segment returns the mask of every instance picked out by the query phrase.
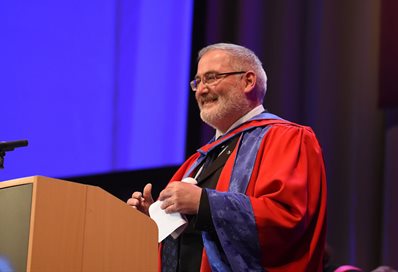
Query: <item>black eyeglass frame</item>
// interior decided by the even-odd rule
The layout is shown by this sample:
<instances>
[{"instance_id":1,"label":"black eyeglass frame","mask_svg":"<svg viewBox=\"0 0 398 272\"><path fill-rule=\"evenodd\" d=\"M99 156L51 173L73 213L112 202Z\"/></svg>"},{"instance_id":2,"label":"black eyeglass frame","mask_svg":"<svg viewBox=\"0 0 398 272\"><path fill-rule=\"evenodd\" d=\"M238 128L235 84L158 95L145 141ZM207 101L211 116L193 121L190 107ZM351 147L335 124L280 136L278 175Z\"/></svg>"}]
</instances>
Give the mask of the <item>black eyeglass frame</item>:
<instances>
[{"instance_id":1,"label":"black eyeglass frame","mask_svg":"<svg viewBox=\"0 0 398 272\"><path fill-rule=\"evenodd\" d=\"M211 83L215 83L215 82L223 77L230 76L228 75L242 74L248 72L246 71L236 71L234 72L226 72L222 73L212 72L207 73L202 77L205 77L209 75L214 75L214 79L215 81ZM201 82L206 85L208 80L201 80L203 79L199 77L194 79L190 82L190 86L193 92L196 92L199 84Z\"/></svg>"}]
</instances>

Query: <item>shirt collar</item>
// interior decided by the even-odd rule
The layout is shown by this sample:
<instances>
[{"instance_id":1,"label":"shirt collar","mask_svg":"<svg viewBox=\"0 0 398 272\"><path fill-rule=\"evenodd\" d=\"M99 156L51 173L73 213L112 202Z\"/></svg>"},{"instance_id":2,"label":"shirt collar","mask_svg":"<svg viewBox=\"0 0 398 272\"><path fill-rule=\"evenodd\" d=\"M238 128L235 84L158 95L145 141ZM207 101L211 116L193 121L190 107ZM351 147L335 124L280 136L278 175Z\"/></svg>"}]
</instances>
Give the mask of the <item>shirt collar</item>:
<instances>
[{"instance_id":1,"label":"shirt collar","mask_svg":"<svg viewBox=\"0 0 398 272\"><path fill-rule=\"evenodd\" d=\"M242 124L249 120L255 116L261 113L265 110L262 104L261 104L254 108L246 114L239 119L224 133L223 133L217 129L215 139L217 139L224 134L228 133L228 132Z\"/></svg>"}]
</instances>

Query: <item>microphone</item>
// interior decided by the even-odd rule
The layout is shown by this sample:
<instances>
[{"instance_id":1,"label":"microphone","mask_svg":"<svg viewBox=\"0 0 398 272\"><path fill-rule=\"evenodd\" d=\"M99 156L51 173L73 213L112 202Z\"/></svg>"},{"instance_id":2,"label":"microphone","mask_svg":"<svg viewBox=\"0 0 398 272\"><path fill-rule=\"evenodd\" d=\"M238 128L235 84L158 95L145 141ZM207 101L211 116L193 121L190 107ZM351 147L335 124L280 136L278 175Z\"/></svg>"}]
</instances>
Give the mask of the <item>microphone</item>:
<instances>
[{"instance_id":1,"label":"microphone","mask_svg":"<svg viewBox=\"0 0 398 272\"><path fill-rule=\"evenodd\" d=\"M15 141L7 141L9 142L1 141L0 144L0 151L13 151L15 148L20 147L24 147L28 145L28 141L26 140L17 140Z\"/></svg>"},{"instance_id":2,"label":"microphone","mask_svg":"<svg viewBox=\"0 0 398 272\"><path fill-rule=\"evenodd\" d=\"M1 141L0 144L0 169L3 169L4 167L4 158L6 154L6 152L11 151L18 147L24 147L28 145L28 141L26 140L17 140L15 141L7 141L9 142Z\"/></svg>"}]
</instances>

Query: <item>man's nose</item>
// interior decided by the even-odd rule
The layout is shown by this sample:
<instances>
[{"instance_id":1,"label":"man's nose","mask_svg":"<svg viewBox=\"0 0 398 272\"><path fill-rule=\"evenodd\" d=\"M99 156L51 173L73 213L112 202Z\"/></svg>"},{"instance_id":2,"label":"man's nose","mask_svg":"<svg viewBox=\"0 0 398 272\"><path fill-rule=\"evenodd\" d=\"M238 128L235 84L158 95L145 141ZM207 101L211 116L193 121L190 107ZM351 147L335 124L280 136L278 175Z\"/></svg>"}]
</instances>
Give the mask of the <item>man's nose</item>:
<instances>
[{"instance_id":1,"label":"man's nose","mask_svg":"<svg viewBox=\"0 0 398 272\"><path fill-rule=\"evenodd\" d=\"M208 92L208 88L207 84L204 84L201 80L197 86L196 94L199 95L203 93L207 93Z\"/></svg>"}]
</instances>

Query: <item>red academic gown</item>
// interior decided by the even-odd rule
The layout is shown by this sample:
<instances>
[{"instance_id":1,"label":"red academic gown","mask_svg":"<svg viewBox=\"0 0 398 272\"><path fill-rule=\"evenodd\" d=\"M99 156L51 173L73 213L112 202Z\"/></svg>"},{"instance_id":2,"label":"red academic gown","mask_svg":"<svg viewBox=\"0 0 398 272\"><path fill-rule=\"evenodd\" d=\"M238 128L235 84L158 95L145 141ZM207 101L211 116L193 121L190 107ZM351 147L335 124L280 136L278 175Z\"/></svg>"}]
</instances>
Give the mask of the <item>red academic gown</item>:
<instances>
[{"instance_id":1,"label":"red academic gown","mask_svg":"<svg viewBox=\"0 0 398 272\"><path fill-rule=\"evenodd\" d=\"M240 140L223 168L215 190L207 189L212 218L220 243L213 243L207 239L206 233L203 234L204 244L201 271L223 271L227 270L238 271L260 270L280 272L285 271L322 271L322 262L326 232L326 177L321 149L314 133L310 128L279 119L269 119L266 114L240 126L218 140L204 146L184 163L172 178L170 182L179 181L191 173L205 153L232 136L239 134ZM255 155L251 149L252 165L237 171L233 171L240 164L251 164L244 161L247 156L239 154L255 147ZM239 189L240 181L242 173L247 176L247 185ZM257 146L251 143L251 138L257 138ZM256 129L263 132L254 136Z\"/></svg>"}]
</instances>

